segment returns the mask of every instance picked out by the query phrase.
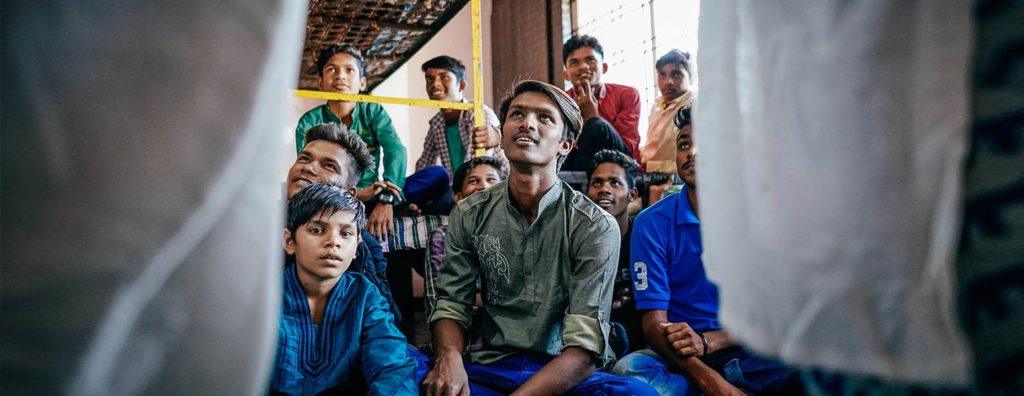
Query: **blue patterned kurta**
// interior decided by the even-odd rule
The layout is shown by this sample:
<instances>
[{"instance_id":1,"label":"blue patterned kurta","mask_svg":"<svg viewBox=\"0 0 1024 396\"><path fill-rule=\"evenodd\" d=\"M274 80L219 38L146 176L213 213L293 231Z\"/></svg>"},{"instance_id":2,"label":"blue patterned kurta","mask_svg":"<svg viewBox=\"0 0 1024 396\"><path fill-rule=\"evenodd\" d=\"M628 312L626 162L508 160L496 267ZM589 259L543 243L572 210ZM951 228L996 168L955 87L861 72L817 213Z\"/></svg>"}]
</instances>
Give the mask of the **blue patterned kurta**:
<instances>
[{"instance_id":1,"label":"blue patterned kurta","mask_svg":"<svg viewBox=\"0 0 1024 396\"><path fill-rule=\"evenodd\" d=\"M312 395L324 393L390 395L417 395L415 380L415 362L408 356L405 338L395 325L387 301L364 275L346 272L331 292L321 324L315 325L312 321L307 299L298 279L295 265L288 265L284 271L282 312L279 323L278 350L270 392L300 395Z\"/></svg>"}]
</instances>

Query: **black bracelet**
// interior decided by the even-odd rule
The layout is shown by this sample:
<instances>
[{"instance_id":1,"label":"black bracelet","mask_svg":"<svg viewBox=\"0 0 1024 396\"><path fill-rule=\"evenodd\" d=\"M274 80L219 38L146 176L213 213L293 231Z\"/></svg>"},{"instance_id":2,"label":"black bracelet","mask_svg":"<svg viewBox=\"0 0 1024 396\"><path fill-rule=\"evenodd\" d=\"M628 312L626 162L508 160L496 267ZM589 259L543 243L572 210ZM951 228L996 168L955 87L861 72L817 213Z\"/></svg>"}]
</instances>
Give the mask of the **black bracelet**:
<instances>
[{"instance_id":1,"label":"black bracelet","mask_svg":"<svg viewBox=\"0 0 1024 396\"><path fill-rule=\"evenodd\" d=\"M698 332L697 334L699 335L702 341L703 345L703 354L700 356L702 357L706 356L708 352L708 342L703 332Z\"/></svg>"}]
</instances>

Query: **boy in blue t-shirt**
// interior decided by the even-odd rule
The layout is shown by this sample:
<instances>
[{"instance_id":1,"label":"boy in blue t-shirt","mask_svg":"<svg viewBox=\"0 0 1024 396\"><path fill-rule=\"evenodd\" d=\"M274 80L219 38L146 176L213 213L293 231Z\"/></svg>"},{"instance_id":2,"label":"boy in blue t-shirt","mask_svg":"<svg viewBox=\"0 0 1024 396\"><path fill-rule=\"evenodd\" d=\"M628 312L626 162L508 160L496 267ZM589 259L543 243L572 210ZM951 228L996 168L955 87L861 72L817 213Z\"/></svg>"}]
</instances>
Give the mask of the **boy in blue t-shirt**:
<instances>
[{"instance_id":1,"label":"boy in blue t-shirt","mask_svg":"<svg viewBox=\"0 0 1024 396\"><path fill-rule=\"evenodd\" d=\"M360 241L360 230L365 221L363 205L349 191L332 185L315 183L299 191L289 200L287 226L284 232L284 248L288 255L294 257L294 264L285 267L283 278L283 301L279 327L278 350L270 389L273 394L363 393L378 395L417 395L415 380L415 363L406 351L406 339L396 327L386 299L364 275L346 271L354 258Z\"/></svg>"},{"instance_id":2,"label":"boy in blue t-shirt","mask_svg":"<svg viewBox=\"0 0 1024 396\"><path fill-rule=\"evenodd\" d=\"M801 394L799 379L794 371L773 360L758 356L731 341L718 319L718 288L707 277L701 256L702 248L696 189L697 183L695 168L697 149L693 141L690 107L678 110L675 122L677 129L677 171L685 184L681 192L667 196L641 213L635 221L631 238L630 258L636 307L642 314L642 327L650 348L629 354L615 365L613 372L638 378L650 384L662 395L735 394Z\"/></svg>"}]
</instances>

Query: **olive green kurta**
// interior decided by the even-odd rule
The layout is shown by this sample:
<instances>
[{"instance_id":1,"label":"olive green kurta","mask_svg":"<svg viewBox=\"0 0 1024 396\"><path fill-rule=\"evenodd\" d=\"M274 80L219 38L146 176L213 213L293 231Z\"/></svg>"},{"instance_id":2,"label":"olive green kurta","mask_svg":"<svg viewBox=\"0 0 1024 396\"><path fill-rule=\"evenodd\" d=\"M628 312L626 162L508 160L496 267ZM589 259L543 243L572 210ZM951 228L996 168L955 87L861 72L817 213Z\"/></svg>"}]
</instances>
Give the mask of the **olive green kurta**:
<instances>
[{"instance_id":1,"label":"olive green kurta","mask_svg":"<svg viewBox=\"0 0 1024 396\"><path fill-rule=\"evenodd\" d=\"M455 320L465 329L470 326L478 275L481 280L484 302L482 330L484 342L483 349L469 353L469 361L484 364L492 363L512 353L524 352L556 356L567 346L576 346L592 352L603 367L615 358L608 345L610 303L620 244L618 225L613 218L581 194L562 182L557 182L540 200L537 221L531 225L513 208L506 181L468 197L458 204L450 216L442 267L437 282L438 305L430 319L431 323L443 318Z\"/></svg>"}]
</instances>

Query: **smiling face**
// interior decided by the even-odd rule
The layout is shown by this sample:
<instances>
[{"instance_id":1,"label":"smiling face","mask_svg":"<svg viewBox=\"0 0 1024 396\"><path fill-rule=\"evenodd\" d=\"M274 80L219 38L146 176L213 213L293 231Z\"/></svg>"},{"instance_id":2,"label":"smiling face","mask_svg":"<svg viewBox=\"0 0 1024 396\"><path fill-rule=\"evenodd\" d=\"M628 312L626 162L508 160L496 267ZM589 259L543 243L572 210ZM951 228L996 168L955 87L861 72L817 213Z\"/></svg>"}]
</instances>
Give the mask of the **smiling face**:
<instances>
[{"instance_id":1,"label":"smiling face","mask_svg":"<svg viewBox=\"0 0 1024 396\"><path fill-rule=\"evenodd\" d=\"M340 210L329 216L325 216L321 213L297 228L294 234L285 229L285 251L290 255L294 255L296 264L300 277L320 281L338 278L347 270L355 256L360 239L356 215L352 212Z\"/></svg>"},{"instance_id":2,"label":"smiling face","mask_svg":"<svg viewBox=\"0 0 1024 396\"><path fill-rule=\"evenodd\" d=\"M696 174L695 169L697 153L697 148L693 139L692 124L688 124L679 130L677 137L677 156L676 160L678 173L685 183L696 188Z\"/></svg>"},{"instance_id":3,"label":"smiling face","mask_svg":"<svg viewBox=\"0 0 1024 396\"><path fill-rule=\"evenodd\" d=\"M449 70L436 68L428 68L425 72L426 91L431 100L461 101L463 98L463 91L465 87L465 81L458 81L457 76Z\"/></svg>"},{"instance_id":4,"label":"smiling face","mask_svg":"<svg viewBox=\"0 0 1024 396\"><path fill-rule=\"evenodd\" d=\"M348 94L357 94L366 88L366 79L361 75L358 60L348 53L338 53L331 57L322 69L322 76L318 77L317 82L318 86L321 91L332 92L336 92Z\"/></svg>"},{"instance_id":5,"label":"smiling face","mask_svg":"<svg viewBox=\"0 0 1024 396\"><path fill-rule=\"evenodd\" d=\"M468 197L476 192L484 190L501 181L501 177L498 170L487 164L481 164L470 170L466 176L459 191L453 194L453 197L456 202Z\"/></svg>"},{"instance_id":6,"label":"smiling face","mask_svg":"<svg viewBox=\"0 0 1024 396\"><path fill-rule=\"evenodd\" d=\"M589 81L591 85L595 87L601 84L601 78L603 73L607 72L607 64L603 62L602 55L592 48L584 46L577 49L568 55L565 62L565 69L562 76L567 80L574 82L581 80Z\"/></svg>"},{"instance_id":7,"label":"smiling face","mask_svg":"<svg viewBox=\"0 0 1024 396\"><path fill-rule=\"evenodd\" d=\"M528 91L513 98L509 105L502 128L502 146L510 163L515 164L540 166L555 165L558 156L567 156L572 147L572 140L562 138L566 127L558 108L552 100L543 93Z\"/></svg>"},{"instance_id":8,"label":"smiling face","mask_svg":"<svg viewBox=\"0 0 1024 396\"><path fill-rule=\"evenodd\" d=\"M295 162L289 170L287 178L287 195L289 199L303 188L314 182L318 182L344 186L349 177L350 168L342 166L349 155L341 145L325 140L315 140L308 143L298 155Z\"/></svg>"},{"instance_id":9,"label":"smiling face","mask_svg":"<svg viewBox=\"0 0 1024 396\"><path fill-rule=\"evenodd\" d=\"M627 211L629 203L637 198L637 190L628 186L626 178L628 177L622 166L612 162L605 162L598 165L592 172L586 193L592 201L614 217L622 216Z\"/></svg>"}]
</instances>

